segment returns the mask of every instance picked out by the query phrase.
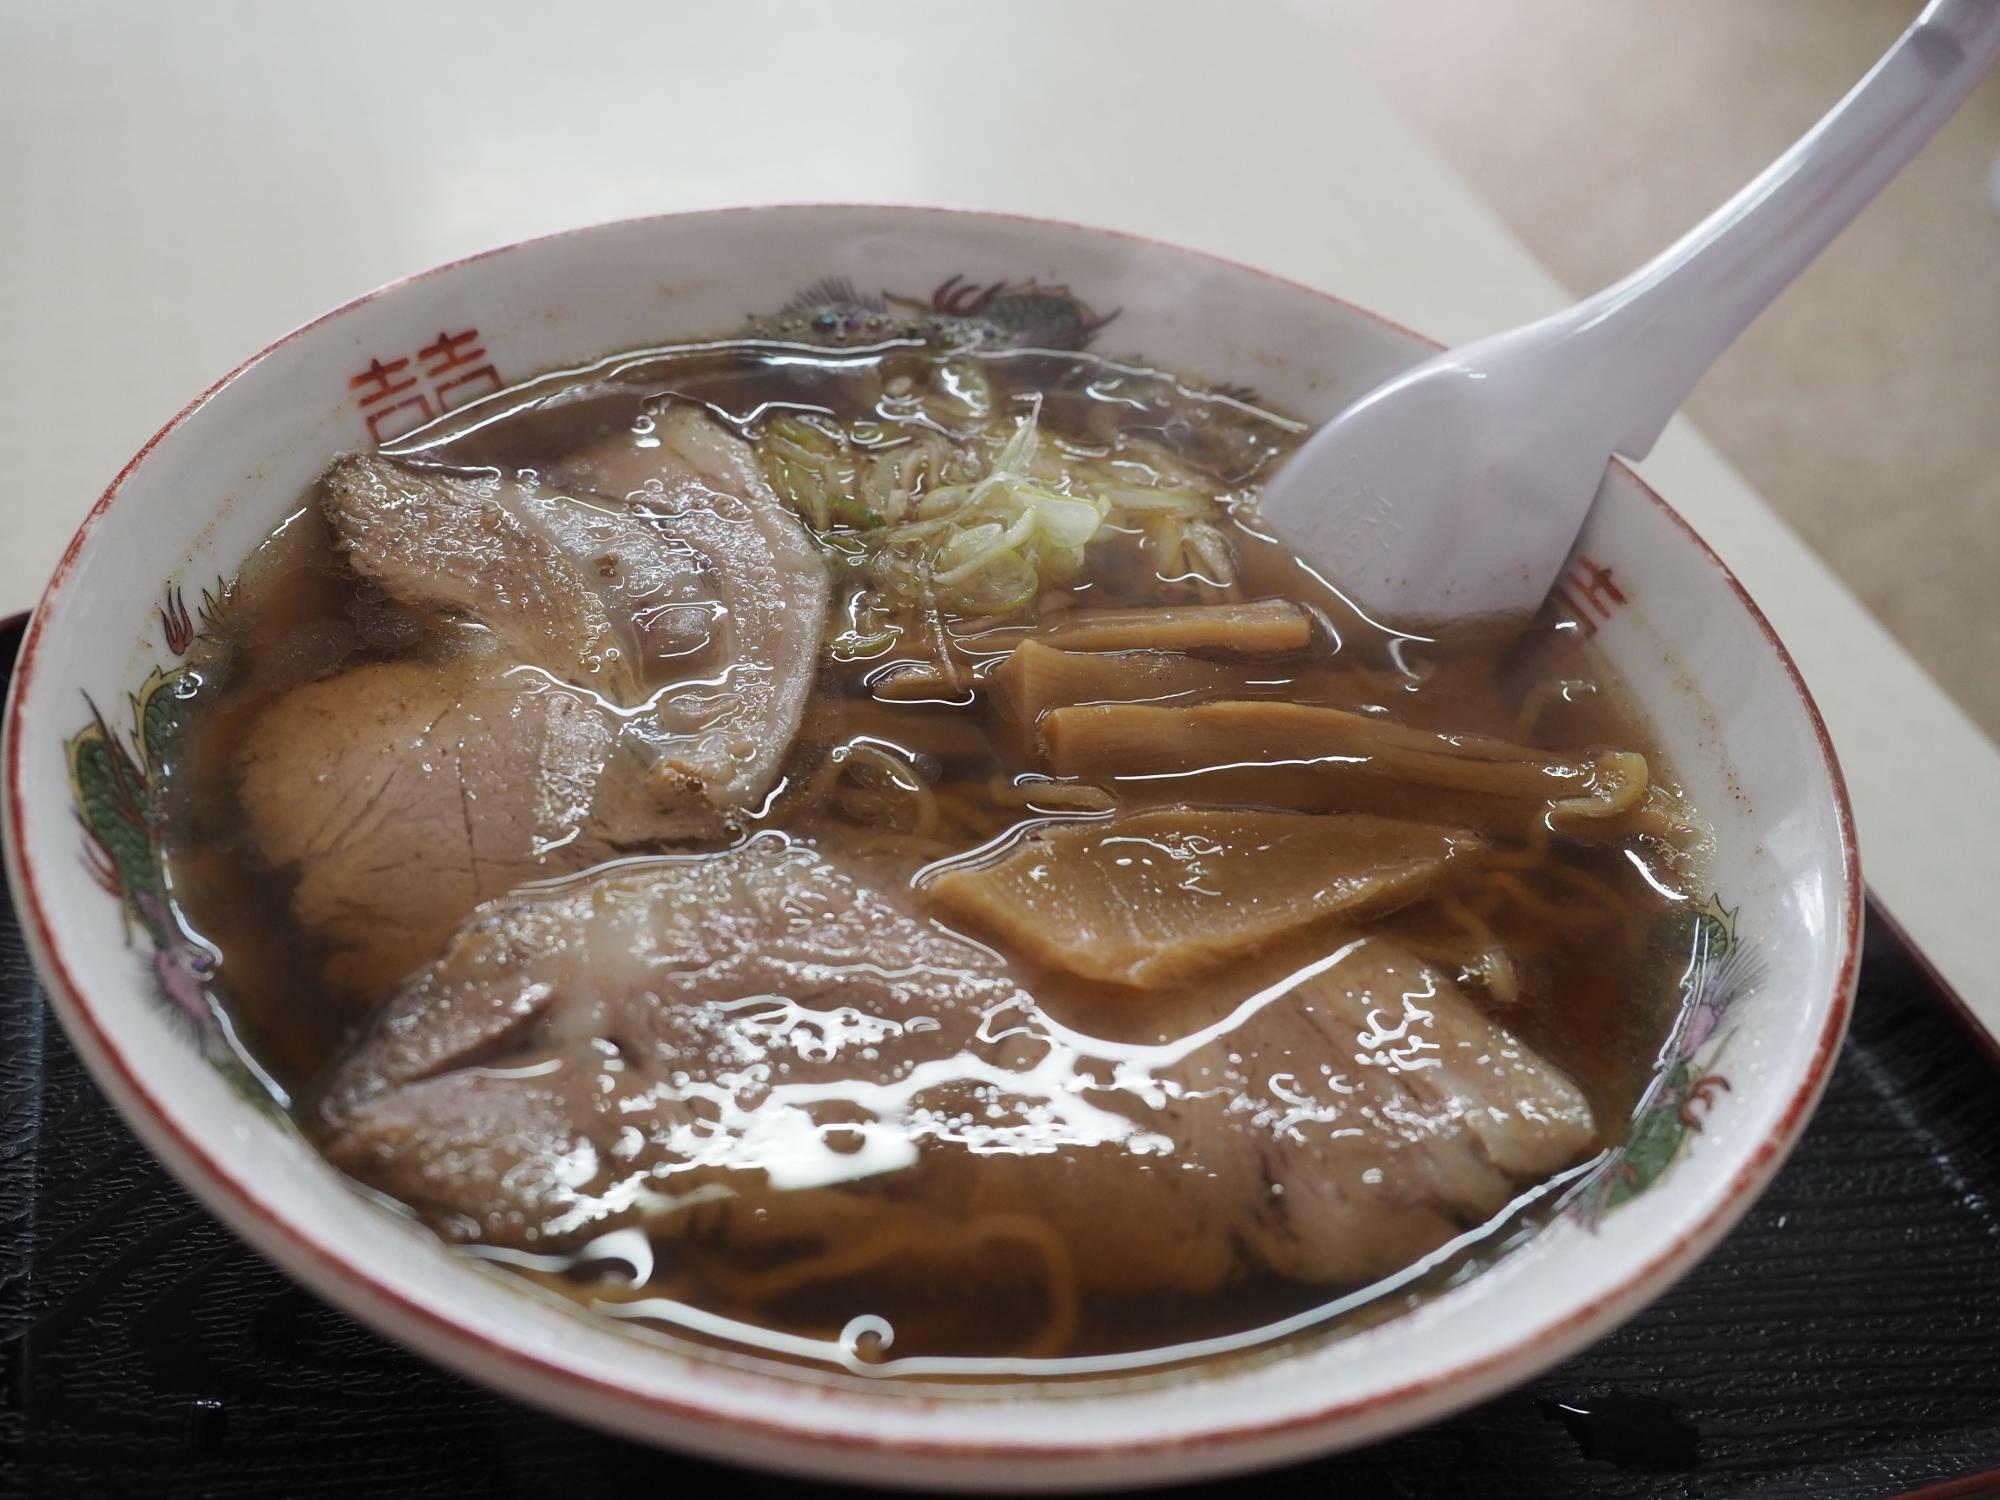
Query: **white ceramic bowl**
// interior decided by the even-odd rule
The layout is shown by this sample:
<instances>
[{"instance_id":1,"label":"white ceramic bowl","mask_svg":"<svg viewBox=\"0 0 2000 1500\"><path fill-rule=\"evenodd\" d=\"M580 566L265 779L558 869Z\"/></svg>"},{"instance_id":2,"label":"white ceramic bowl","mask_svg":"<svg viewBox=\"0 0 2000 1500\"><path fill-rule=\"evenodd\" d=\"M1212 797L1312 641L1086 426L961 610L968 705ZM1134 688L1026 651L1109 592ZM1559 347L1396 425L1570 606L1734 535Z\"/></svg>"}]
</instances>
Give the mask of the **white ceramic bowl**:
<instances>
[{"instance_id":1,"label":"white ceramic bowl","mask_svg":"<svg viewBox=\"0 0 2000 1500\"><path fill-rule=\"evenodd\" d=\"M860 1480L1003 1490L1196 1478L1350 1446L1434 1418L1525 1378L1610 1330L1690 1269L1747 1207L1802 1130L1843 1036L1855 975L1861 904L1850 814L1825 732L1790 659L1731 575L1668 507L1622 468L1608 478L1562 588L1565 607L1647 705L1685 782L1717 827L1710 961L1655 980L1700 991L1654 1095L1643 1140L1580 1204L1490 1271L1397 1321L1276 1358L1132 1386L921 1392L817 1377L640 1338L561 1309L454 1254L398 1216L366 1206L311 1149L214 1066L199 1024L177 1007L188 954L152 950L142 888L129 925L73 805L72 768L102 796L113 754L92 720L131 747L134 696L185 647L193 599L235 568L332 456L496 383L622 348L727 332L830 277L928 302L934 290L1038 281L1115 317L1096 347L1255 389L1276 407L1319 420L1430 348L1418 336L1313 290L1195 253L1104 231L1002 216L919 209L795 207L705 213L612 224L511 246L435 269L361 298L281 339L196 399L126 465L77 533L30 625L9 704L4 763L7 873L40 973L73 1043L139 1136L204 1202L280 1266L382 1332L489 1385L591 1424L733 1461Z\"/></svg>"}]
</instances>

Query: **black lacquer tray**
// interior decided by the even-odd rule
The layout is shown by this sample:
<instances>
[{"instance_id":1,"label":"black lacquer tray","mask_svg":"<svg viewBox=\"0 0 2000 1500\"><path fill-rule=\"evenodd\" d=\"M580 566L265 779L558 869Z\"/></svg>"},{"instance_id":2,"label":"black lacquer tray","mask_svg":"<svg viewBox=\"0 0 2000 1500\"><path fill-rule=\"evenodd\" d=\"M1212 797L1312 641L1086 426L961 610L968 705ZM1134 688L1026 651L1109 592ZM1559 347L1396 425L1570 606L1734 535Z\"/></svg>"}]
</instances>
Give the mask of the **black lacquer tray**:
<instances>
[{"instance_id":1,"label":"black lacquer tray","mask_svg":"<svg viewBox=\"0 0 2000 1500\"><path fill-rule=\"evenodd\" d=\"M2000 1494L2000 1071L1885 922L1872 921L1852 1033L1818 1116L1775 1184L1699 1270L1627 1327L1541 1379L1434 1427L1274 1476L1227 1481L1178 1492L1293 1497L1813 1497ZM71 1052L34 984L9 906L0 911L0 1496L311 1497L807 1494L816 1486L739 1472L605 1438L473 1387L384 1342L289 1282L200 1209L131 1137ZM0 662L12 662L19 629L0 632Z\"/></svg>"}]
</instances>

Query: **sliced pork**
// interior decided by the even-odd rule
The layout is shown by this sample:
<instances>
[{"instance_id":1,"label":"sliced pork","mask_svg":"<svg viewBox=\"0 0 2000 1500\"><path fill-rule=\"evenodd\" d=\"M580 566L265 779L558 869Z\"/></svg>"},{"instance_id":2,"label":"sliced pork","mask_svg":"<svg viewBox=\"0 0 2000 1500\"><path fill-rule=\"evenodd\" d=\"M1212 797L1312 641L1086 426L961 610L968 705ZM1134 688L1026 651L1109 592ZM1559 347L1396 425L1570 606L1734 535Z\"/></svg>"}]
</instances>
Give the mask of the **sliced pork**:
<instances>
[{"instance_id":1,"label":"sliced pork","mask_svg":"<svg viewBox=\"0 0 2000 1500\"><path fill-rule=\"evenodd\" d=\"M343 994L373 999L431 957L476 904L517 885L601 862L634 842L686 836L687 819L643 794L649 773L590 696L532 673L508 674L487 663L460 660L440 665L409 661L365 665L294 690L257 716L237 751L238 789L248 835L270 864L296 872L292 908L304 927L327 945L326 979ZM603 816L613 801L645 815L620 827Z\"/></svg>"},{"instance_id":2,"label":"sliced pork","mask_svg":"<svg viewBox=\"0 0 2000 1500\"><path fill-rule=\"evenodd\" d=\"M691 613L705 618L712 640L707 653L675 658L675 676L690 679L663 703L664 726L675 738L662 749L668 764L700 785L704 796L721 806L750 806L767 791L800 723L817 664L830 588L819 551L795 514L766 484L747 445L692 407L675 406L653 421L649 432L620 432L565 461L556 479L601 497L667 537L701 563L704 594L665 590L633 598L641 631L671 626L677 639Z\"/></svg>"},{"instance_id":3,"label":"sliced pork","mask_svg":"<svg viewBox=\"0 0 2000 1500\"><path fill-rule=\"evenodd\" d=\"M1596 1140L1590 1109L1568 1079L1474 1009L1445 977L1387 942L1359 938L1300 978L1247 997L1191 992L1141 1019L1047 1013L988 951L925 922L808 849L761 840L729 854L645 863L484 907L404 989L335 1078L321 1113L330 1156L461 1237L509 1245L573 1246L610 1228L641 1224L654 1236L742 1254L809 1239L834 1250L870 1225L855 1200L917 1205L943 1225L980 1213L1039 1218L1064 1242L1081 1276L1126 1290L1206 1291L1253 1267L1321 1283L1362 1283L1499 1211L1519 1187L1581 1159Z\"/></svg>"},{"instance_id":4,"label":"sliced pork","mask_svg":"<svg viewBox=\"0 0 2000 1500\"><path fill-rule=\"evenodd\" d=\"M626 849L727 841L770 790L806 707L826 609L827 575L808 535L757 476L737 441L689 411L663 421L658 447L623 433L586 460L631 494L559 493L530 478L444 470L368 455L342 461L322 483L322 506L354 568L400 604L466 626L464 648L440 660L369 664L302 686L271 704L253 721L235 762L249 833L266 862L296 876L295 913L332 954L328 977L346 993L376 992L430 958L468 910L524 881L579 870Z\"/></svg>"},{"instance_id":5,"label":"sliced pork","mask_svg":"<svg viewBox=\"0 0 2000 1500\"><path fill-rule=\"evenodd\" d=\"M652 745L668 788L725 809L751 806L765 794L798 727L816 665L829 592L824 564L798 519L764 483L745 445L691 408L675 408L644 434L618 432L565 465L566 490L492 471L466 473L364 455L337 464L323 483L324 507L355 570L407 605L450 613L494 634L501 654L645 713L627 717L630 733Z\"/></svg>"}]
</instances>

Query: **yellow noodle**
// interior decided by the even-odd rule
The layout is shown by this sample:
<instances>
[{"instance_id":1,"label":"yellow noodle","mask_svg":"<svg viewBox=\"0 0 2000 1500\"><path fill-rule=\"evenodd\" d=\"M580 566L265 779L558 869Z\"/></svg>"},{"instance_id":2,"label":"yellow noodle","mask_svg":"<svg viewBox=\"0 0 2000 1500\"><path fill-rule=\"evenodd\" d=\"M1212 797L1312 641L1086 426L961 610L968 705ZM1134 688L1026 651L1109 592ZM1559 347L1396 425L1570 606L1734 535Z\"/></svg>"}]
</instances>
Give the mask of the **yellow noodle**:
<instances>
[{"instance_id":1,"label":"yellow noodle","mask_svg":"<svg viewBox=\"0 0 2000 1500\"><path fill-rule=\"evenodd\" d=\"M1560 827L1560 820L1569 817L1587 819L1610 818L1633 811L1645 800L1650 785L1649 771L1645 757L1635 752L1613 752L1598 755L1593 762L1590 788L1582 795L1553 800L1550 817Z\"/></svg>"},{"instance_id":2,"label":"yellow noodle","mask_svg":"<svg viewBox=\"0 0 2000 1500\"><path fill-rule=\"evenodd\" d=\"M827 754L815 769L811 778L800 788L800 798L803 805L809 807L817 806L829 797L845 773L844 757L837 754Z\"/></svg>"},{"instance_id":3,"label":"yellow noodle","mask_svg":"<svg viewBox=\"0 0 2000 1500\"><path fill-rule=\"evenodd\" d=\"M1491 918L1505 902L1505 897L1501 892L1488 886L1486 877L1480 877L1474 882L1480 887L1465 898L1465 903L1469 909L1484 918Z\"/></svg>"},{"instance_id":4,"label":"yellow noodle","mask_svg":"<svg viewBox=\"0 0 2000 1500\"><path fill-rule=\"evenodd\" d=\"M732 1299L753 1304L770 1302L811 1286L860 1274L901 1257L936 1260L966 1256L989 1244L1015 1242L1038 1253L1045 1275L1045 1323L1019 1352L1026 1357L1043 1357L1060 1352L1072 1340L1079 1319L1080 1295L1076 1273L1066 1245L1047 1222L1026 1214L989 1213L957 1227L912 1214L864 1238L797 1257L781 1265L759 1270L743 1270L718 1257L705 1260L703 1278Z\"/></svg>"},{"instance_id":5,"label":"yellow noodle","mask_svg":"<svg viewBox=\"0 0 2000 1500\"><path fill-rule=\"evenodd\" d=\"M1563 926L1574 927L1581 914L1574 908L1566 908L1549 901L1533 892L1520 876L1505 872L1489 873L1485 878L1490 885L1502 891L1526 911L1552 927Z\"/></svg>"},{"instance_id":6,"label":"yellow noodle","mask_svg":"<svg viewBox=\"0 0 2000 1500\"><path fill-rule=\"evenodd\" d=\"M1550 863L1537 871L1544 877L1561 881L1594 897L1616 917L1628 940L1636 941L1643 927L1630 902L1599 878L1564 864Z\"/></svg>"},{"instance_id":7,"label":"yellow noodle","mask_svg":"<svg viewBox=\"0 0 2000 1500\"><path fill-rule=\"evenodd\" d=\"M945 823L953 827L969 830L978 838L982 838L999 829L999 821L969 798L957 792L934 788L933 793L936 805Z\"/></svg>"},{"instance_id":8,"label":"yellow noodle","mask_svg":"<svg viewBox=\"0 0 2000 1500\"><path fill-rule=\"evenodd\" d=\"M736 1301L760 1303L778 1299L808 1286L852 1276L903 1255L917 1257L942 1251L945 1239L917 1219L904 1219L866 1237L796 1256L779 1265L759 1270L744 1270L721 1258L704 1259L703 1279Z\"/></svg>"},{"instance_id":9,"label":"yellow noodle","mask_svg":"<svg viewBox=\"0 0 2000 1500\"><path fill-rule=\"evenodd\" d=\"M1533 732L1543 716L1557 701L1572 701L1568 696L1571 690L1579 687L1593 691L1591 685L1577 678L1538 682L1525 696L1512 726L1512 738L1524 744L1531 743Z\"/></svg>"},{"instance_id":10,"label":"yellow noodle","mask_svg":"<svg viewBox=\"0 0 2000 1500\"><path fill-rule=\"evenodd\" d=\"M1489 853L1480 859L1478 868L1481 876L1514 871L1523 876L1537 876L1562 883L1590 897L1617 921L1628 941L1636 940L1643 924L1632 903L1604 880L1551 857L1551 834L1545 820L1534 824L1523 847ZM1461 908L1470 917L1470 908Z\"/></svg>"},{"instance_id":11,"label":"yellow noodle","mask_svg":"<svg viewBox=\"0 0 2000 1500\"><path fill-rule=\"evenodd\" d=\"M1564 817L1555 827L1566 836L1587 842L1618 843L1636 837L1651 837L1681 852L1701 845L1710 837L1707 829L1683 812L1673 798L1656 786L1648 789L1644 801L1624 812L1609 816L1589 817ZM1552 809L1549 818L1554 823L1556 816Z\"/></svg>"},{"instance_id":12,"label":"yellow noodle","mask_svg":"<svg viewBox=\"0 0 2000 1500\"><path fill-rule=\"evenodd\" d=\"M1499 882L1517 877L1481 870L1471 876L1463 902L1467 911L1490 925L1496 921L1504 908L1516 904L1512 894ZM1544 955L1578 925L1564 920L1510 924L1508 944L1515 953L1539 957Z\"/></svg>"},{"instance_id":13,"label":"yellow noodle","mask_svg":"<svg viewBox=\"0 0 2000 1500\"><path fill-rule=\"evenodd\" d=\"M994 1214L981 1221L987 1226L989 1238L1003 1241L1011 1238L1040 1252L1048 1278L1045 1290L1047 1302L1044 1327L1020 1351L1024 1357L1052 1357L1067 1348L1074 1338L1080 1317L1080 1284L1068 1246L1047 1222L1027 1215Z\"/></svg>"},{"instance_id":14,"label":"yellow noodle","mask_svg":"<svg viewBox=\"0 0 2000 1500\"><path fill-rule=\"evenodd\" d=\"M815 774L806 794L810 803L816 803L830 796L848 771L858 765L869 765L882 772L896 789L916 799L915 823L911 831L916 838L933 841L940 825L940 813L935 794L908 760L882 747L863 740L855 740L835 749Z\"/></svg>"},{"instance_id":15,"label":"yellow noodle","mask_svg":"<svg viewBox=\"0 0 2000 1500\"><path fill-rule=\"evenodd\" d=\"M1460 900L1454 897L1447 897L1442 903L1442 908L1452 921L1470 936L1479 952L1483 952L1499 945L1490 925L1482 918L1473 912Z\"/></svg>"},{"instance_id":16,"label":"yellow noodle","mask_svg":"<svg viewBox=\"0 0 2000 1500\"><path fill-rule=\"evenodd\" d=\"M1442 904L1447 915L1471 937L1476 946L1476 961L1463 966L1477 970L1487 991L1500 1003L1510 1005L1518 1002L1520 995L1518 978L1511 960L1489 924L1456 898L1447 897Z\"/></svg>"}]
</instances>

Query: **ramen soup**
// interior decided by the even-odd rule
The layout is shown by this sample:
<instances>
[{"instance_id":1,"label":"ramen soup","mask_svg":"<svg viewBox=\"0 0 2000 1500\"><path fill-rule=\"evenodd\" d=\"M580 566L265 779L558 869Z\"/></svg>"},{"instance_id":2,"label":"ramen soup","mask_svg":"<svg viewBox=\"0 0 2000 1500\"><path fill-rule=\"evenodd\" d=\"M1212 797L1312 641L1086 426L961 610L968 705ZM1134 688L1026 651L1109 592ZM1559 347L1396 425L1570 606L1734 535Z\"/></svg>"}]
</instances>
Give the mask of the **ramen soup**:
<instances>
[{"instance_id":1,"label":"ramen soup","mask_svg":"<svg viewBox=\"0 0 2000 1500\"><path fill-rule=\"evenodd\" d=\"M239 574L196 652L161 820L178 920L214 953L213 997L242 1048L332 1162L457 1244L613 1318L865 1373L1012 1378L1155 1367L1392 1314L1515 1244L1620 1138L1674 1016L1654 976L1704 842L1647 730L1596 657L1559 621L1437 636L1384 629L1258 529L1256 487L1302 432L1246 395L1076 352L966 346L919 334L859 349L755 338L633 353L517 386L388 449L338 458Z\"/></svg>"}]
</instances>

